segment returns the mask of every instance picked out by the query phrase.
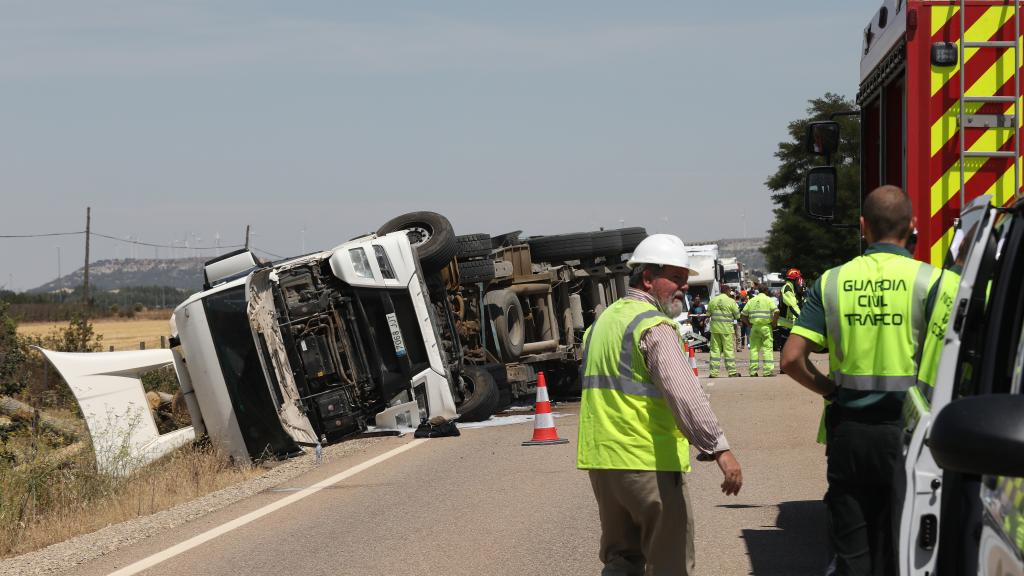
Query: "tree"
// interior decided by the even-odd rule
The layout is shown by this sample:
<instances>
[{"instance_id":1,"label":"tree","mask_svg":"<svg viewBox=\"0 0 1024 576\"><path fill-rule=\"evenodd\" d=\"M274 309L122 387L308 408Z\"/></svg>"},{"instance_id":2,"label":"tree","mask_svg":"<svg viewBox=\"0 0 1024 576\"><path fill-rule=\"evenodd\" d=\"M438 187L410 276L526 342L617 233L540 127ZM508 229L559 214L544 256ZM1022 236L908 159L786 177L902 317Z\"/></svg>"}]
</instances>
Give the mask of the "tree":
<instances>
[{"instance_id":1,"label":"tree","mask_svg":"<svg viewBox=\"0 0 1024 576\"><path fill-rule=\"evenodd\" d=\"M780 162L778 170L765 183L772 192L775 218L770 229L766 245L763 249L769 270L781 272L790 267L800 268L805 278L812 279L818 277L822 272L859 254L859 230L836 228L808 217L804 209L804 178L811 167L824 164L824 158L807 153L804 141L808 124L813 121L829 120L832 113L856 110L855 104L841 95L827 93L823 96L809 101L808 117L792 121L788 127L790 140L779 144L776 156ZM835 118L840 123L842 135L839 150L831 159L838 172L838 198L835 223L843 224L856 223L859 216L860 172L859 156L860 146L860 126L857 117L844 116Z\"/></svg>"},{"instance_id":2,"label":"tree","mask_svg":"<svg viewBox=\"0 0 1024 576\"><path fill-rule=\"evenodd\" d=\"M9 303L0 300L0 395L7 395L19 393L27 385L22 368L26 360L26 347L17 334L17 323L8 313Z\"/></svg>"}]
</instances>

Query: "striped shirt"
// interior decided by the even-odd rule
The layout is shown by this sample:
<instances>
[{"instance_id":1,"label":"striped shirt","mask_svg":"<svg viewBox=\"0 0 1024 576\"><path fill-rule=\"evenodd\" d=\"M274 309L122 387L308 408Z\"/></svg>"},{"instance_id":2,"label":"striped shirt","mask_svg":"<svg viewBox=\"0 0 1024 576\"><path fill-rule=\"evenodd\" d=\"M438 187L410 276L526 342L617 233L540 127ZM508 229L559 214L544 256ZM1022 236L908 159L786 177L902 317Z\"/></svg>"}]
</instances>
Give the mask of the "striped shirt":
<instances>
[{"instance_id":1,"label":"striped shirt","mask_svg":"<svg viewBox=\"0 0 1024 576\"><path fill-rule=\"evenodd\" d=\"M701 385L683 354L680 346L678 333L669 324L658 324L644 332L641 337L640 346L652 381L658 386L675 417L679 429L694 447L703 454L711 454L729 449L729 444L711 407ZM624 298L642 301L657 306L656 300L646 292L630 287Z\"/></svg>"}]
</instances>

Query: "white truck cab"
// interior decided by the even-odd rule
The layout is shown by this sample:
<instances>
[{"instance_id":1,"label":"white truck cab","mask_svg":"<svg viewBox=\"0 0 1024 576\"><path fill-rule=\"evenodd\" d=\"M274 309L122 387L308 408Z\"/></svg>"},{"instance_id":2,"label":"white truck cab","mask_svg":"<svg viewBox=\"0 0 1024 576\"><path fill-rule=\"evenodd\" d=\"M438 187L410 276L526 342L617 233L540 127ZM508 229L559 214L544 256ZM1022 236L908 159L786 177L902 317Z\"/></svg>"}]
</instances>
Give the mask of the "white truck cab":
<instances>
[{"instance_id":1,"label":"white truck cab","mask_svg":"<svg viewBox=\"0 0 1024 576\"><path fill-rule=\"evenodd\" d=\"M1024 362L1024 201L1018 201L1008 209L995 208L987 195L970 204L962 213L962 238L970 244L944 341L935 388L922 390L925 400L907 405L905 437L905 490L898 541L900 574L923 576L977 574L984 576L1024 576L1024 395L1021 390Z\"/></svg>"}]
</instances>

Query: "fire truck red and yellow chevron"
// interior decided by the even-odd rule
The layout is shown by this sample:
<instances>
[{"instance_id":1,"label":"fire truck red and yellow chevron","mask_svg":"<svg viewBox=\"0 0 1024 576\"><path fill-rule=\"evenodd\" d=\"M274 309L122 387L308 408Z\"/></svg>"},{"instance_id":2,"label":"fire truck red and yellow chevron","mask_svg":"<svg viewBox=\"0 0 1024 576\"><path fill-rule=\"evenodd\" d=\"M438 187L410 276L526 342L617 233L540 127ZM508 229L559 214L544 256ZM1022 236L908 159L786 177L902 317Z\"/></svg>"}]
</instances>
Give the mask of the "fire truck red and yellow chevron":
<instances>
[{"instance_id":1,"label":"fire truck red and yellow chevron","mask_svg":"<svg viewBox=\"0 0 1024 576\"><path fill-rule=\"evenodd\" d=\"M930 185L930 236L929 258L932 263L941 265L954 236L953 224L961 209L960 186L959 131L958 127L960 75L964 76L965 96L1014 95L1014 66L1020 72L1020 63L1014 63L1014 49L967 48L963 60L953 67L931 66L929 111L930 131L930 160L928 169ZM1012 158L967 158L964 165L965 203L982 194L992 194L994 203L1001 205L1013 199L1015 178ZM1014 38L1013 5L970 3L964 15L965 41L1009 41ZM959 3L930 6L931 42L953 42L959 45L961 21ZM1013 127L1003 128L966 128L964 138L966 151L1013 151ZM1016 105L1009 103L965 103L965 114L1012 114L1021 109L1024 102L1018 101ZM1017 37L1018 45L1024 55L1023 38ZM908 101L908 108L920 104Z\"/></svg>"}]
</instances>

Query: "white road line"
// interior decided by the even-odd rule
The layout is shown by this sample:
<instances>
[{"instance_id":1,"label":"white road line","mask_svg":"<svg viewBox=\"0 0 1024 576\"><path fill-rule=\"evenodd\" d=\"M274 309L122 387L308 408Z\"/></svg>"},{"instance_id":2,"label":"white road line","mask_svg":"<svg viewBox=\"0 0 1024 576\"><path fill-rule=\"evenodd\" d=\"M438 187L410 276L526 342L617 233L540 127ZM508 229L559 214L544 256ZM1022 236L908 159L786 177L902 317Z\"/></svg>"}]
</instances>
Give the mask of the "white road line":
<instances>
[{"instance_id":1,"label":"white road line","mask_svg":"<svg viewBox=\"0 0 1024 576\"><path fill-rule=\"evenodd\" d=\"M426 439L416 439L408 443L330 477L318 483L226 523L209 530L180 543L109 574L109 576L131 576L209 541L313 494L329 486L353 476L393 457L426 442Z\"/></svg>"}]
</instances>

